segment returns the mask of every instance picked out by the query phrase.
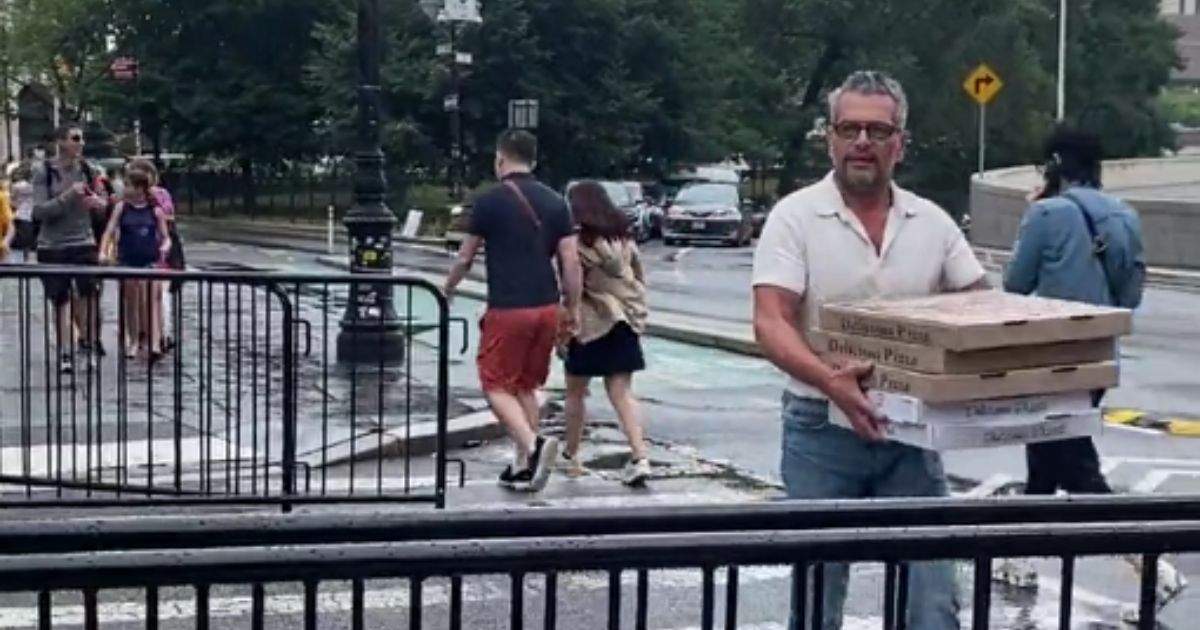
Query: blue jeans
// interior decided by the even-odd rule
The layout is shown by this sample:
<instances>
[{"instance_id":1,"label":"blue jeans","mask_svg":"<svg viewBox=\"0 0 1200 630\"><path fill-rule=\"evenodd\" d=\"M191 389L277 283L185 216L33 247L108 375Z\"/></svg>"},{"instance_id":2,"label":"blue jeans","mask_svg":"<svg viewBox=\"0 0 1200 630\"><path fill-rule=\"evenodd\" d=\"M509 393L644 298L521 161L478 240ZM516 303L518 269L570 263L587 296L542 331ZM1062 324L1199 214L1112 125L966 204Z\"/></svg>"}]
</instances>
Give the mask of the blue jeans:
<instances>
[{"instance_id":1,"label":"blue jeans","mask_svg":"<svg viewBox=\"0 0 1200 630\"><path fill-rule=\"evenodd\" d=\"M936 453L896 442L868 443L849 430L830 423L828 401L802 398L786 392L783 398L783 448L781 470L788 499L848 499L947 496L948 488L940 456ZM914 630L959 630L958 603L954 564L950 562L920 562L911 564L909 572L908 627ZM822 628L813 630L840 630L849 580L849 564L825 564ZM808 627L794 619L794 603L790 627L794 630Z\"/></svg>"}]
</instances>

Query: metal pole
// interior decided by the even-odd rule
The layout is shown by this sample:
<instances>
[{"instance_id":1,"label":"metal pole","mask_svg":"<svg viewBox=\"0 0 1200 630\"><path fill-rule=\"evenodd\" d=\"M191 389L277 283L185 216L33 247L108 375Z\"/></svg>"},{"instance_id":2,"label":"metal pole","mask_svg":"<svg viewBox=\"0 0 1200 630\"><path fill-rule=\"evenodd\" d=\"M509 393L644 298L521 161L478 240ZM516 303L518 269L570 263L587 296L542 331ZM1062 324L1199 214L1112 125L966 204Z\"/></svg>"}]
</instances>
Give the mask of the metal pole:
<instances>
[{"instance_id":1,"label":"metal pole","mask_svg":"<svg viewBox=\"0 0 1200 630\"><path fill-rule=\"evenodd\" d=\"M979 126L978 149L978 165L977 174L981 179L985 169L986 145L986 105L981 104L979 108Z\"/></svg>"},{"instance_id":2,"label":"metal pole","mask_svg":"<svg viewBox=\"0 0 1200 630\"><path fill-rule=\"evenodd\" d=\"M450 21L449 26L449 39L451 52L450 59L451 66L450 71L454 103L450 118L451 148L451 195L453 200L461 200L462 158L461 127L461 76L458 65L457 32L457 23Z\"/></svg>"},{"instance_id":3,"label":"metal pole","mask_svg":"<svg viewBox=\"0 0 1200 630\"><path fill-rule=\"evenodd\" d=\"M5 3L3 18L5 22L3 26L4 43L3 94L3 107L6 153L6 159L14 159L12 131L12 120L10 82L11 54L10 35L8 21L9 20L7 3Z\"/></svg>"},{"instance_id":4,"label":"metal pole","mask_svg":"<svg viewBox=\"0 0 1200 630\"><path fill-rule=\"evenodd\" d=\"M135 129L135 150L138 157L143 156L143 139L142 116L143 102L140 75L140 59L139 66L135 74L135 85L136 103L134 127ZM156 164L156 169L161 167Z\"/></svg>"},{"instance_id":5,"label":"metal pole","mask_svg":"<svg viewBox=\"0 0 1200 630\"><path fill-rule=\"evenodd\" d=\"M1059 17L1058 52L1057 85L1056 119L1062 121L1065 116L1065 77L1066 67L1068 4L1068 0L1060 0Z\"/></svg>"},{"instance_id":6,"label":"metal pole","mask_svg":"<svg viewBox=\"0 0 1200 630\"><path fill-rule=\"evenodd\" d=\"M381 40L379 0L359 0L357 17L358 39L357 63L359 80L358 95L357 148L355 157L354 204L344 220L349 236L351 273L391 276L393 263L392 234L397 219L386 204L387 190L380 130L381 88L380 84ZM339 362L391 363L403 360L405 348L402 325L395 311L391 286L385 282L371 283L365 279L352 285L337 339L337 358Z\"/></svg>"}]
</instances>

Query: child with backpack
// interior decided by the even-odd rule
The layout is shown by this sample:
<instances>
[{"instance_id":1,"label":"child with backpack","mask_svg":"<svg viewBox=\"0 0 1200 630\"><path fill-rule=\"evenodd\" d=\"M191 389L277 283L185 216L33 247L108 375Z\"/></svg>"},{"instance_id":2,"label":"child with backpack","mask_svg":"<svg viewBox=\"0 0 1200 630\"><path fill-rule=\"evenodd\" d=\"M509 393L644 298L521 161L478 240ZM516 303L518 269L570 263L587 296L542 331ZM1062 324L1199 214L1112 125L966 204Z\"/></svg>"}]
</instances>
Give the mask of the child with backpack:
<instances>
[{"instance_id":1,"label":"child with backpack","mask_svg":"<svg viewBox=\"0 0 1200 630\"><path fill-rule=\"evenodd\" d=\"M152 193L152 179L148 173L132 169L128 176L124 200L115 207L101 243L101 255L104 262L114 262L123 267L138 269L152 269L162 266L171 248L171 242L165 213L158 205ZM123 281L122 300L126 315L125 353L127 358L136 358L140 351L145 351L152 364L163 355L161 292L161 282L149 280Z\"/></svg>"}]
</instances>

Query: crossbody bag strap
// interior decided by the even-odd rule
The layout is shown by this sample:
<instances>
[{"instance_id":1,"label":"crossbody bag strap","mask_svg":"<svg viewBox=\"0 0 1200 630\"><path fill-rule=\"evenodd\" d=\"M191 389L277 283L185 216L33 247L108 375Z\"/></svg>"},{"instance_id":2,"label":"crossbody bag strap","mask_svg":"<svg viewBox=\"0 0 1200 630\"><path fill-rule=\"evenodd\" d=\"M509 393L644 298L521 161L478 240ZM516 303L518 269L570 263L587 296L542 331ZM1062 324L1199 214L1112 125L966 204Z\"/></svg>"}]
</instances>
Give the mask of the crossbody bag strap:
<instances>
[{"instance_id":1,"label":"crossbody bag strap","mask_svg":"<svg viewBox=\"0 0 1200 630\"><path fill-rule=\"evenodd\" d=\"M1107 243L1100 239L1094 220L1081 201L1070 193L1063 193L1061 196L1071 202L1079 211L1083 218L1091 240L1094 254L1100 262L1102 273L1112 301L1116 304L1117 293L1108 272L1106 260Z\"/></svg>"},{"instance_id":2,"label":"crossbody bag strap","mask_svg":"<svg viewBox=\"0 0 1200 630\"><path fill-rule=\"evenodd\" d=\"M504 184L514 195L527 216L534 225L540 235L542 228L542 223L536 211L526 196L517 184L510 180L506 180Z\"/></svg>"}]
</instances>

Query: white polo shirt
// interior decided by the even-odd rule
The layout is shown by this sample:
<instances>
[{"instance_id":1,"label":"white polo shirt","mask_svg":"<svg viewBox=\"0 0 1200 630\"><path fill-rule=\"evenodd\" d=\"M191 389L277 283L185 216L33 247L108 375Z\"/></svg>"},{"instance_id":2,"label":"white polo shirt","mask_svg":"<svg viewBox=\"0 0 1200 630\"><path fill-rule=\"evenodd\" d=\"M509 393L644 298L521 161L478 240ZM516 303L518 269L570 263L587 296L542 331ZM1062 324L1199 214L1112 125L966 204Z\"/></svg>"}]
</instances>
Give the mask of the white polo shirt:
<instances>
[{"instance_id":1,"label":"white polo shirt","mask_svg":"<svg viewBox=\"0 0 1200 630\"><path fill-rule=\"evenodd\" d=\"M798 328L803 332L816 327L820 304L883 297L914 297L964 289L982 278L985 272L963 234L951 217L935 203L893 185L893 200L881 250L878 255L860 220L847 208L831 174L818 183L792 193L780 201L770 212L754 255L753 286L779 286L804 297ZM802 397L825 398L817 389L792 378L788 390Z\"/></svg>"}]
</instances>

